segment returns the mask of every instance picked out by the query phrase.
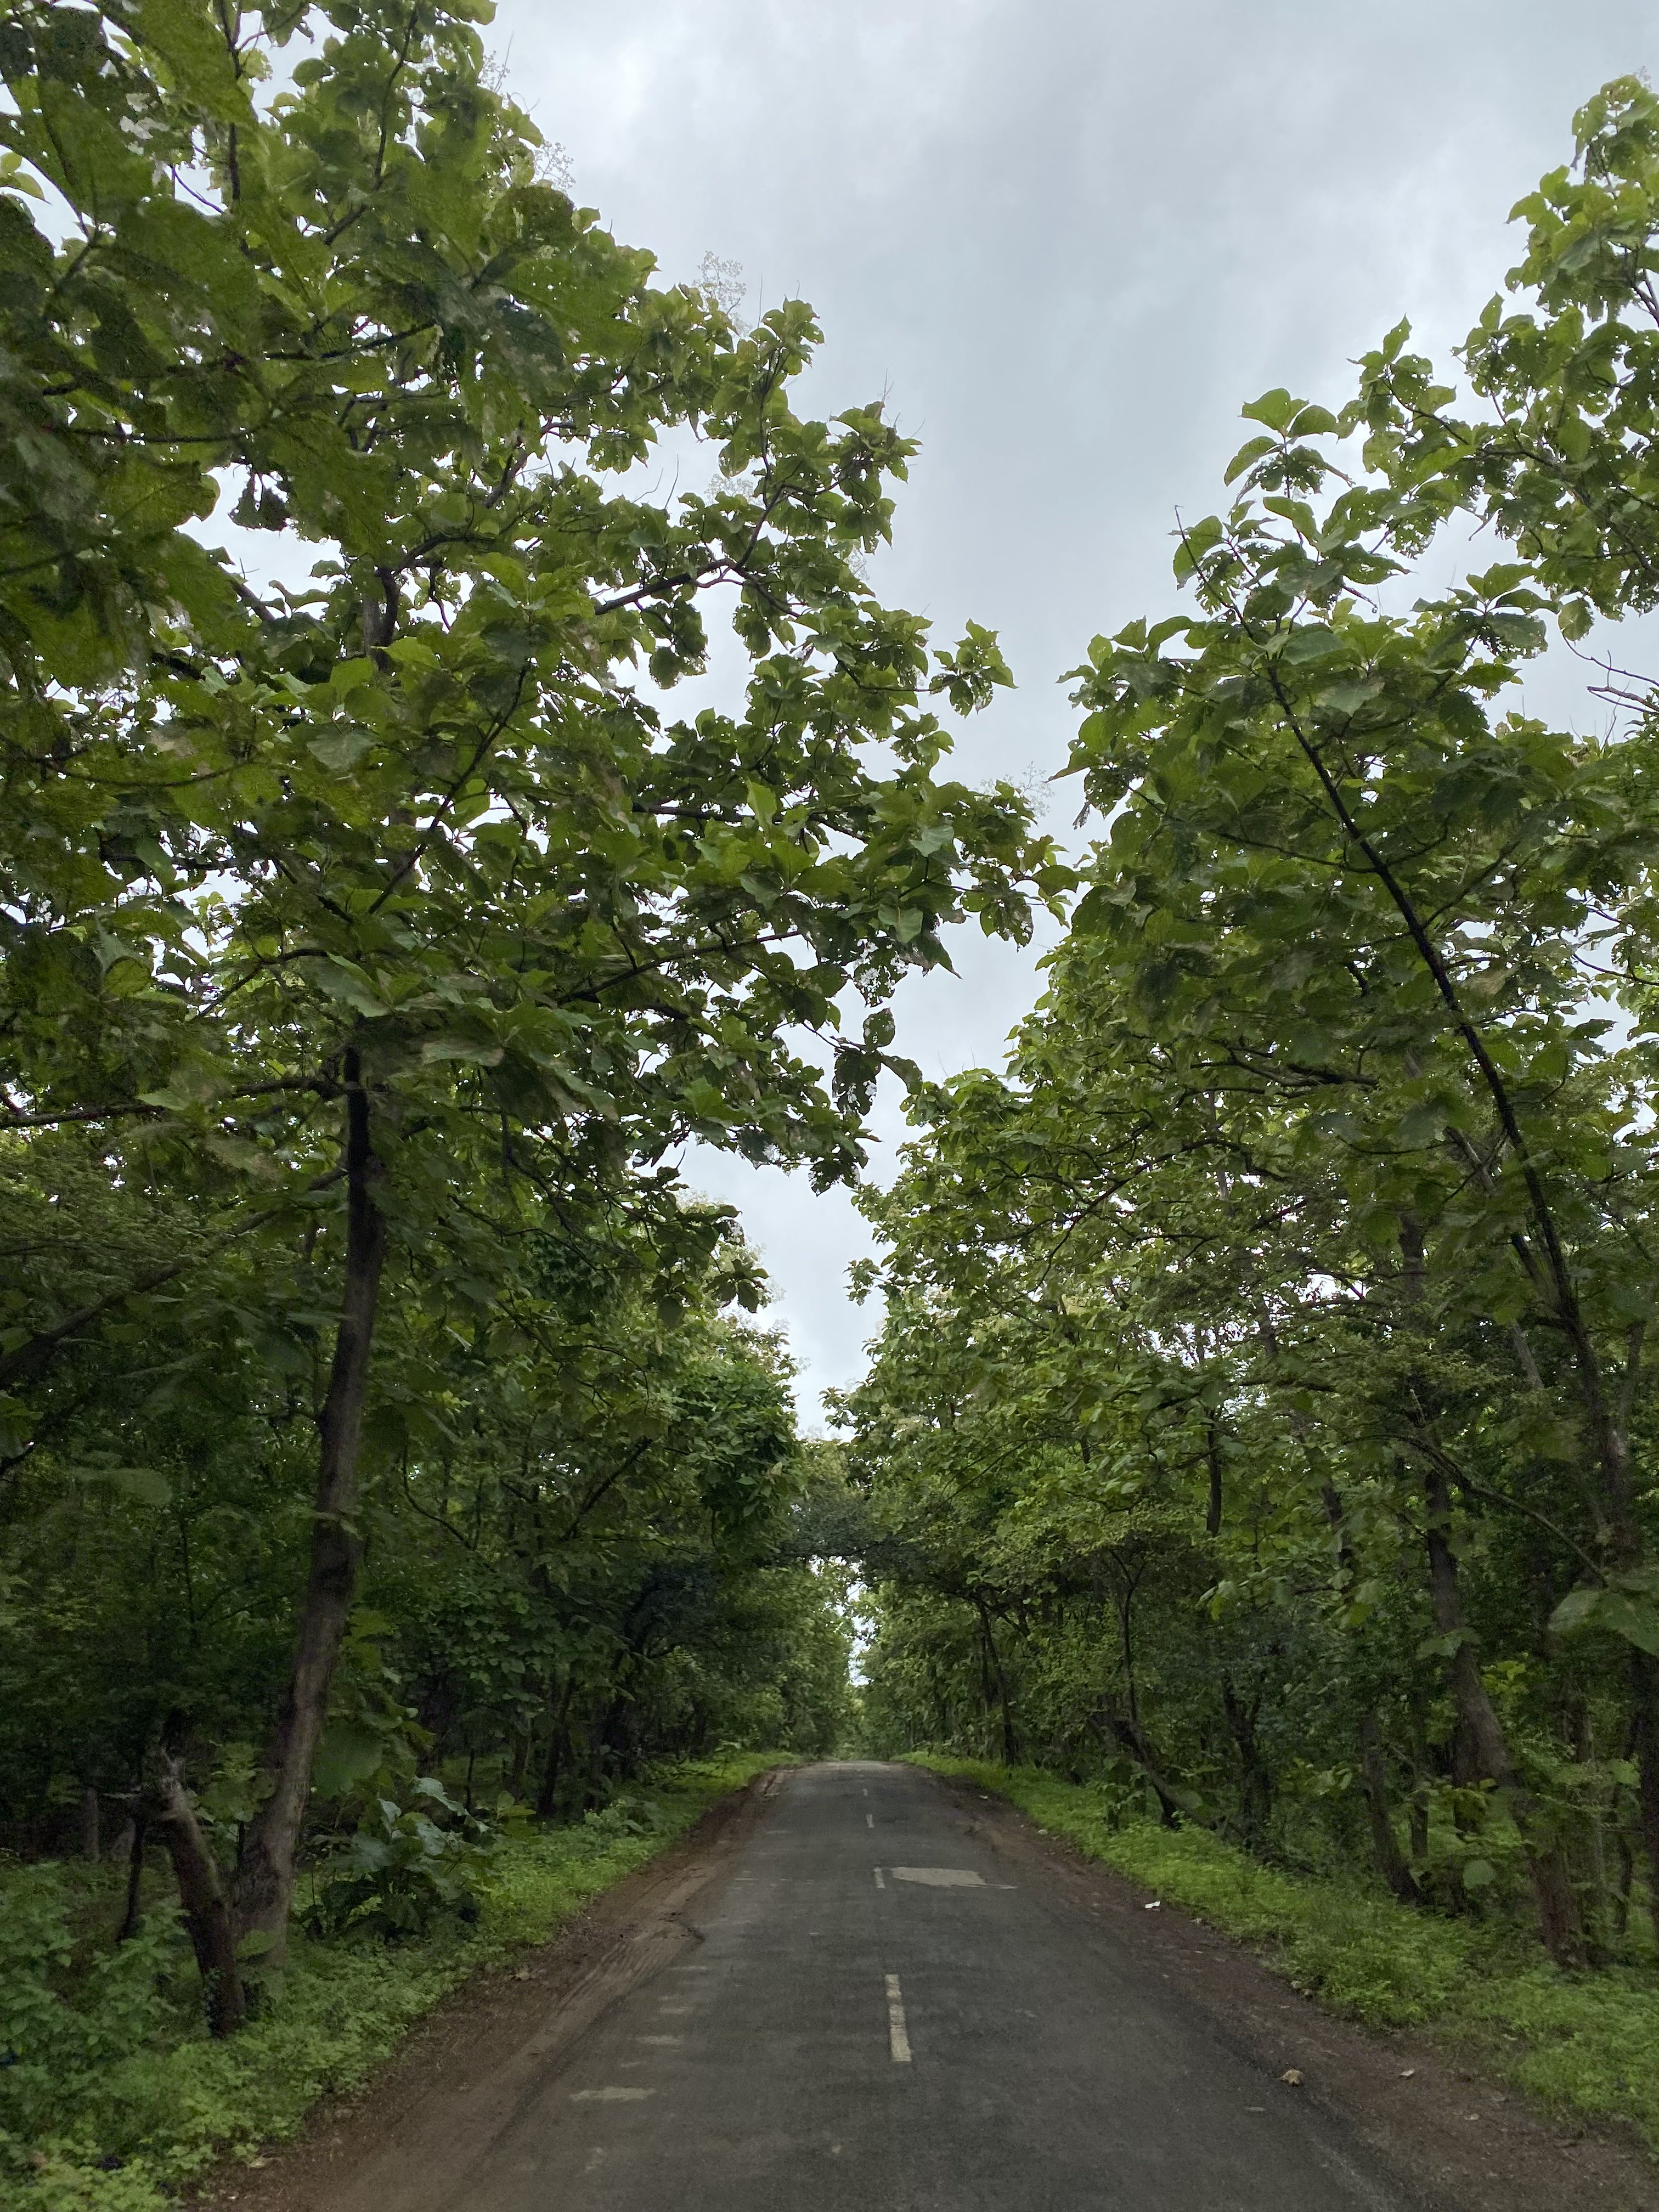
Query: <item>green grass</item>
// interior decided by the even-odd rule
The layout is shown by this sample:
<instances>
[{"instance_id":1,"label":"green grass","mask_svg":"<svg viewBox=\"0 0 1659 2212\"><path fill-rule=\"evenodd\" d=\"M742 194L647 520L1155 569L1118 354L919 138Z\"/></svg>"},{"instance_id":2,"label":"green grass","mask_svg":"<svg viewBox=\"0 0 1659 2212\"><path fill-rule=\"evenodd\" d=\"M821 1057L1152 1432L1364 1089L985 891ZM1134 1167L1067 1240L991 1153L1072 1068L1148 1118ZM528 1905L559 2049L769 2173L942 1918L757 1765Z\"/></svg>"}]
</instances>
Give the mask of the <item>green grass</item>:
<instances>
[{"instance_id":1,"label":"green grass","mask_svg":"<svg viewBox=\"0 0 1659 2212\"><path fill-rule=\"evenodd\" d=\"M393 1945L368 1939L322 1944L295 1937L282 2000L234 2039L215 2044L198 2028L194 2007L163 2006L140 1947L109 1957L130 1985L123 2002L106 1998L101 2016L117 2024L100 2048L97 2035L65 2039L67 2009L4 1944L6 1890L19 1892L13 1923L24 1934L31 1869L0 1884L0 2040L13 2049L71 2050L32 2087L0 2072L0 2206L14 2212L155 2212L225 2154L244 2157L296 2134L318 2100L363 2085L414 2024L466 1978L554 1935L589 1900L661 1850L714 1802L789 1755L750 1753L682 1766L580 1826L517 1834L503 1843L492 1861L478 1923ZM164 1919L155 1941L174 1942Z\"/></svg>"},{"instance_id":2,"label":"green grass","mask_svg":"<svg viewBox=\"0 0 1659 2212\"><path fill-rule=\"evenodd\" d=\"M1111 1825L1100 1791L1036 1771L919 1753L913 1761L943 1775L965 1778L1010 1799L1038 1825L1255 1949L1266 1963L1330 2010L1378 2027L1423 2027L1523 2087L1559 2117L1625 2121L1659 2152L1659 1975L1632 1968L1565 1974L1544 1962L1536 1945L1510 1927L1453 1920L1410 1909L1376 1890L1268 1868L1203 1829L1166 1830L1151 1821Z\"/></svg>"}]
</instances>

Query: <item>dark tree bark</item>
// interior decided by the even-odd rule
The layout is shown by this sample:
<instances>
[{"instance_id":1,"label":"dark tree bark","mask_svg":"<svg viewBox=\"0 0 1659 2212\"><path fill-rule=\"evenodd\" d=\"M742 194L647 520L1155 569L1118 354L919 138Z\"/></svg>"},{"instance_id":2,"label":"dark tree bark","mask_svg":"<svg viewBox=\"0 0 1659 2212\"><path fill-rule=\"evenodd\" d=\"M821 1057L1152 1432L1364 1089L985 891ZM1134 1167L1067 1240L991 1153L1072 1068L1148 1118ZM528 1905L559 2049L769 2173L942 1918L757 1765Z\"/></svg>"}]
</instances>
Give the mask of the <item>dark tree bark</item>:
<instances>
[{"instance_id":1,"label":"dark tree bark","mask_svg":"<svg viewBox=\"0 0 1659 2212\"><path fill-rule=\"evenodd\" d=\"M976 1595L973 1600L980 1620L984 1659L989 1680L994 1680L1000 1707L1003 1764L1012 1766L1019 1764L1020 1747L1008 1680L996 1642L988 1606L982 1597Z\"/></svg>"},{"instance_id":2,"label":"dark tree bark","mask_svg":"<svg viewBox=\"0 0 1659 2212\"><path fill-rule=\"evenodd\" d=\"M532 1746L529 1729L521 1729L514 1731L512 1738L513 1753L507 1785L509 1794L515 1799L522 1799Z\"/></svg>"},{"instance_id":3,"label":"dark tree bark","mask_svg":"<svg viewBox=\"0 0 1659 2212\"><path fill-rule=\"evenodd\" d=\"M1635 1867L1634 1854L1629 1838L1621 1827L1615 1830L1614 1848L1618 1870L1612 1887L1612 1926L1615 1936L1622 1939L1628 1931L1630 1905Z\"/></svg>"},{"instance_id":4,"label":"dark tree bark","mask_svg":"<svg viewBox=\"0 0 1659 2212\"><path fill-rule=\"evenodd\" d=\"M1408 1808L1411 1849L1414 1867L1426 1867L1430 1838L1430 1787L1427 1782L1419 1780L1413 1787Z\"/></svg>"},{"instance_id":5,"label":"dark tree bark","mask_svg":"<svg viewBox=\"0 0 1659 2212\"><path fill-rule=\"evenodd\" d=\"M1249 1849L1258 1850L1266 1843L1272 1804L1271 1780L1261 1757L1256 1726L1258 1706L1240 1698L1230 1674L1224 1669L1220 1679L1227 1723L1240 1759L1240 1823L1242 1839Z\"/></svg>"},{"instance_id":6,"label":"dark tree bark","mask_svg":"<svg viewBox=\"0 0 1659 2212\"><path fill-rule=\"evenodd\" d=\"M1127 1717L1105 1711L1097 1717L1094 1724L1110 1751L1127 1758L1139 1768L1159 1803L1161 1826L1171 1830L1182 1826L1183 1811L1136 1722Z\"/></svg>"},{"instance_id":7,"label":"dark tree bark","mask_svg":"<svg viewBox=\"0 0 1659 2212\"><path fill-rule=\"evenodd\" d=\"M1398 1900L1415 1905L1422 1903L1422 1893L1415 1876L1400 1848L1393 1821L1388 1790L1387 1766L1381 1733L1375 1713L1367 1708L1359 1717L1356 1732L1360 1755L1360 1783L1372 1840L1373 1856L1378 1873ZM1426 1852L1426 1827L1424 1830L1424 1856Z\"/></svg>"},{"instance_id":8,"label":"dark tree bark","mask_svg":"<svg viewBox=\"0 0 1659 2212\"><path fill-rule=\"evenodd\" d=\"M1380 1731L1375 1713L1368 1708L1361 1712L1356 1731L1360 1784L1372 1841L1373 1856L1378 1872L1397 1899L1413 1905L1422 1902L1420 1886L1400 1851L1394 1828L1387 1787L1387 1770ZM1341 1497L1328 1477L1321 1486L1325 1515L1335 1538L1344 1588L1352 1589L1358 1577ZM1413 1801L1413 1848L1420 1863L1427 1856L1426 1808ZM1423 1821L1421 1847L1415 1841L1419 1812Z\"/></svg>"},{"instance_id":9,"label":"dark tree bark","mask_svg":"<svg viewBox=\"0 0 1659 2212\"><path fill-rule=\"evenodd\" d=\"M118 1942L128 1941L136 1934L142 1917L142 1890L147 1836L147 1818L142 1806L135 1810L130 1824L129 1861L123 1917L117 1936Z\"/></svg>"},{"instance_id":10,"label":"dark tree bark","mask_svg":"<svg viewBox=\"0 0 1659 2212\"><path fill-rule=\"evenodd\" d=\"M362 1546L355 1522L358 1502L357 1463L380 1279L386 1249L386 1226L374 1194L383 1172L371 1146L370 1104L357 1053L345 1054L347 1233L344 1278L330 1381L319 1421L319 1458L308 1575L299 1636L278 1723L266 1763L272 1787L246 1831L234 1887L234 1917L238 1938L257 1932L269 1939L266 1955L279 1962L284 1952L296 1854L308 1798L315 1753L325 1723L332 1676L356 1588Z\"/></svg>"},{"instance_id":11,"label":"dark tree bark","mask_svg":"<svg viewBox=\"0 0 1659 2212\"><path fill-rule=\"evenodd\" d=\"M1633 1718L1632 1740L1637 1766L1638 1825L1648 1867L1651 1913L1656 1930L1659 1934L1659 1661L1633 1645L1630 1656Z\"/></svg>"},{"instance_id":12,"label":"dark tree bark","mask_svg":"<svg viewBox=\"0 0 1659 2212\"><path fill-rule=\"evenodd\" d=\"M101 1816L99 1794L95 1788L89 1786L83 1789L81 1810L81 1856L89 1863L97 1863L100 1858L101 1841Z\"/></svg>"},{"instance_id":13,"label":"dark tree bark","mask_svg":"<svg viewBox=\"0 0 1659 2212\"><path fill-rule=\"evenodd\" d=\"M210 2029L215 2037L227 2036L240 2025L246 2014L246 1995L238 1962L236 1936L219 1869L201 1829L176 1759L165 1755L156 1796L155 1821L161 1828L172 1860L187 1929L203 1980Z\"/></svg>"},{"instance_id":14,"label":"dark tree bark","mask_svg":"<svg viewBox=\"0 0 1659 2212\"><path fill-rule=\"evenodd\" d=\"M1501 1723L1486 1692L1472 1637L1463 1619L1455 1556L1451 1547L1452 1505L1444 1459L1425 1423L1413 1442L1424 1459L1425 1534L1431 1612L1448 1648L1447 1678L1457 1723L1453 1749L1455 1778L1492 1783L1517 1829L1527 1856L1540 1938L1559 1966L1581 1966L1586 1961L1585 1939L1577 1899L1559 1845L1547 1832L1542 1812L1515 1771ZM1425 1243L1420 1221L1407 1211L1400 1218L1401 1303L1409 1313L1422 1306L1427 1287ZM1429 1395L1413 1377L1410 1394L1420 1406Z\"/></svg>"},{"instance_id":15,"label":"dark tree bark","mask_svg":"<svg viewBox=\"0 0 1659 2212\"><path fill-rule=\"evenodd\" d=\"M1519 1832L1527 1856L1541 1939L1554 1961L1566 1967L1583 1965L1585 1943L1577 1904L1559 1848L1547 1834L1541 1809L1516 1776L1499 1720L1485 1688L1474 1647L1462 1616L1455 1559L1449 1540L1451 1503L1445 1474L1433 1463L1425 1470L1426 1540L1431 1605L1437 1630L1452 1644L1448 1662L1448 1683L1468 1750L1482 1778L1492 1782Z\"/></svg>"},{"instance_id":16,"label":"dark tree bark","mask_svg":"<svg viewBox=\"0 0 1659 2212\"><path fill-rule=\"evenodd\" d=\"M574 1667L562 1693L555 1703L548 1751L542 1773L536 1806L538 1816L550 1819L557 1804L559 1785L569 1755L569 1713L576 1683Z\"/></svg>"}]
</instances>

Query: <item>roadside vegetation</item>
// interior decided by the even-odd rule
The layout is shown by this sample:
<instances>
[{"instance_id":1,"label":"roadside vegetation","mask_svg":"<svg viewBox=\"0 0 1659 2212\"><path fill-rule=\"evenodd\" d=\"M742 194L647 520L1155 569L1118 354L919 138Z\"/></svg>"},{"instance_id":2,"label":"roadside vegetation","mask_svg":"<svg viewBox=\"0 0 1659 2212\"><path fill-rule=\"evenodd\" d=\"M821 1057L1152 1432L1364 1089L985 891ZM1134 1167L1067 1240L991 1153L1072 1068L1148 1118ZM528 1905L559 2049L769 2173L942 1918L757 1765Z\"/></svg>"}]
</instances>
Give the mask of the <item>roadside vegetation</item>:
<instances>
[{"instance_id":1,"label":"roadside vegetation","mask_svg":"<svg viewBox=\"0 0 1659 2212\"><path fill-rule=\"evenodd\" d=\"M1577 2109L1630 2116L1653 2138L1659 1843L1659 1376L1654 1326L1659 1289L1659 700L1640 667L1652 634L1618 628L1659 603L1659 102L1631 79L1608 86L1578 117L1574 155L1516 210L1525 252L1443 377L1399 326L1359 362L1357 386L1331 410L1276 390L1251 404L1225 510L1180 521L1175 565L1185 609L1096 638L1073 679L1079 718L1069 770L1096 831L1069 929L1005 1068L916 1088L903 1172L860 1200L885 1248L863 1274L885 1307L868 1377L842 1401L848 1526L859 1523L872 1628L863 1702L872 1747L997 1760L1000 1786L1103 1856L1275 1950L1293 1976L1361 2018L1474 2025L1522 2078ZM1579 695L1567 728L1530 711L1545 682Z\"/></svg>"},{"instance_id":2,"label":"roadside vegetation","mask_svg":"<svg viewBox=\"0 0 1659 2212\"><path fill-rule=\"evenodd\" d=\"M1210 1829L1189 1824L1173 1830L1139 1814L1124 1817L1098 1785L1070 1783L1047 1771L923 1753L909 1754L916 1763L1006 1796L1043 1829L1249 1946L1295 1987L1331 2011L1380 2029L1423 2029L1528 2093L1560 2120L1627 2122L1659 2153L1659 1981L1638 1968L1573 1976L1553 1967L1511 1918L1468 1919L1414 1911L1352 1875L1315 1875L1271 1865Z\"/></svg>"},{"instance_id":3,"label":"roadside vegetation","mask_svg":"<svg viewBox=\"0 0 1659 2212\"><path fill-rule=\"evenodd\" d=\"M777 1753L750 1753L681 1765L618 1794L605 1809L562 1827L508 1822L476 1870L466 1919L444 1915L389 1943L380 1928L361 1926L348 1941L294 1937L282 1997L232 2040L208 2036L189 1944L173 1907L154 1908L129 1946L112 1954L86 1936L106 1920L113 1887L84 1865L38 1865L0 1887L0 2002L9 2031L34 2030L28 2052L0 2074L0 2106L8 2142L27 2143L27 2183L16 2200L60 2212L152 2212L222 2159L248 2158L295 2134L320 2099L347 2095L364 2083L411 2026L467 1977L556 1933L586 1902L665 1848L716 1800L780 1760Z\"/></svg>"}]
</instances>

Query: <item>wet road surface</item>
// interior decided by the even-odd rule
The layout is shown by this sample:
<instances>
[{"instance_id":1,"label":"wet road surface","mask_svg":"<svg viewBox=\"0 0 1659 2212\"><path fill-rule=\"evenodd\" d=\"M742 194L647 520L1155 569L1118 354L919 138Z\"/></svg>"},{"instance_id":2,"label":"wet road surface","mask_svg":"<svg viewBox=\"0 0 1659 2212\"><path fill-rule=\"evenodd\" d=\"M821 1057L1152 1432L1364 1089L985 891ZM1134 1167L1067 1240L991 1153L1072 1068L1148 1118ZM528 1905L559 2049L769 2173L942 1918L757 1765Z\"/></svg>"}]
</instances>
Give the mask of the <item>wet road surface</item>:
<instances>
[{"instance_id":1,"label":"wet road surface","mask_svg":"<svg viewBox=\"0 0 1659 2212\"><path fill-rule=\"evenodd\" d=\"M661 1970L618 1999L524 2095L447 2202L459 2212L1398 2212L1408 2203L1340 2130L1287 2087L1229 2049L1219 2027L1025 1863L1012 1871L932 1777L910 1768L848 1761L788 1771L734 1861L696 1897L687 1916L695 1933Z\"/></svg>"}]
</instances>

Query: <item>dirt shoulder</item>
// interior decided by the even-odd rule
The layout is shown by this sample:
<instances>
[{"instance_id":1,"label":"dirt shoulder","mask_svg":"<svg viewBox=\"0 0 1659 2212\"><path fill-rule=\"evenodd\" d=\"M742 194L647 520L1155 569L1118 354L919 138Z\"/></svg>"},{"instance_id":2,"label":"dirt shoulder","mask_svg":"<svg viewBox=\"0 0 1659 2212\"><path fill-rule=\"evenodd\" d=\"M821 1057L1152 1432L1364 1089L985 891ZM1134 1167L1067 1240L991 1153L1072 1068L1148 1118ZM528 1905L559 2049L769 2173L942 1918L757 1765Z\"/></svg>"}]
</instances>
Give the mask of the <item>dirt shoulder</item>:
<instances>
[{"instance_id":1,"label":"dirt shoulder","mask_svg":"<svg viewBox=\"0 0 1659 2212\"><path fill-rule=\"evenodd\" d=\"M204 2178L189 2199L199 2209L233 2205L245 2212L380 2212L386 2202L439 2199L462 2186L468 2169L534 2083L544 2080L584 2031L615 1998L700 1939L684 1916L691 1899L739 1850L778 1782L774 1770L713 1806L675 1843L594 1900L552 1941L470 1979L412 2030L374 2082L349 2099L324 2100L302 2136L251 2165L228 2160Z\"/></svg>"},{"instance_id":2,"label":"dirt shoulder","mask_svg":"<svg viewBox=\"0 0 1659 2212\"><path fill-rule=\"evenodd\" d=\"M1148 1911L1153 1893L1037 1827L1013 1806L968 1782L937 1778L969 1815L973 1832L1006 1859L1024 1882L1048 1887L1090 1916L1213 2020L1224 2043L1278 2077L1292 2069L1302 2075L1299 2091L1351 2131L1431 2212L1659 2212L1659 2170L1638 2146L1608 2131L1575 2130L1550 2124L1518 2096L1423 2034L1375 2032L1328 2016L1239 1944L1167 1904Z\"/></svg>"},{"instance_id":3,"label":"dirt shoulder","mask_svg":"<svg viewBox=\"0 0 1659 2212\"><path fill-rule=\"evenodd\" d=\"M1611 2134L1552 2125L1522 2099L1422 2034L1373 2032L1328 2016L1237 1943L1168 1905L1149 1912L1149 1892L1036 1827L1012 1805L969 1783L935 1777L974 1834L1002 1858L1020 1885L1084 1913L1208 2019L1222 2042L1275 2079L1294 2069L1304 2094L1367 2148L1425 2212L1659 2212L1659 2171L1639 2148ZM384 2207L464 2202L468 2174L520 2106L560 2070L580 2037L616 1999L700 1941L690 1909L699 1891L729 1867L763 1815L778 1777L770 1773L714 1807L684 1837L594 1902L554 1941L472 1979L418 2026L367 2091L320 2106L307 2134L254 2166L226 2162L192 2192L194 2204L248 2212L384 2212Z\"/></svg>"}]
</instances>

